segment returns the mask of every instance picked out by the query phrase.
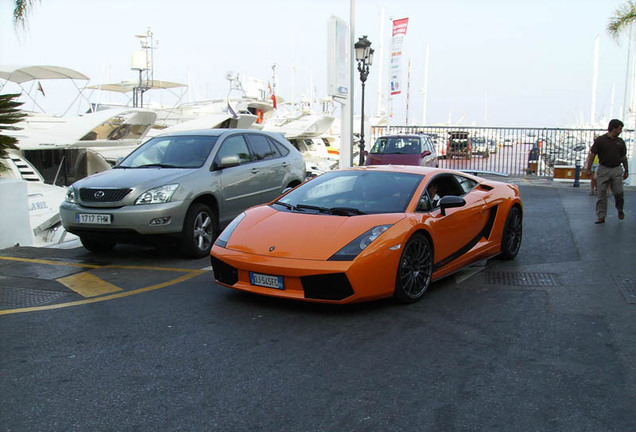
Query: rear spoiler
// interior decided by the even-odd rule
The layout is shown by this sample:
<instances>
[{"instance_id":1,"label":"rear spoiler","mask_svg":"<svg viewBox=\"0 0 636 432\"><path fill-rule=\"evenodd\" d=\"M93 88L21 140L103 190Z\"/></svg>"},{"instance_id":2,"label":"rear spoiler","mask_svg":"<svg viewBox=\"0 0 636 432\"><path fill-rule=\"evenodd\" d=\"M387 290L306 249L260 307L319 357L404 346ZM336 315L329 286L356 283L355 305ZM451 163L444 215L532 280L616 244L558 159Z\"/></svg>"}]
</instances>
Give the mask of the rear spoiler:
<instances>
[{"instance_id":1,"label":"rear spoiler","mask_svg":"<svg viewBox=\"0 0 636 432\"><path fill-rule=\"evenodd\" d=\"M507 173L499 172L495 171L479 170L458 170L461 172L478 176L489 175L499 176L503 177L507 177L510 175Z\"/></svg>"}]
</instances>

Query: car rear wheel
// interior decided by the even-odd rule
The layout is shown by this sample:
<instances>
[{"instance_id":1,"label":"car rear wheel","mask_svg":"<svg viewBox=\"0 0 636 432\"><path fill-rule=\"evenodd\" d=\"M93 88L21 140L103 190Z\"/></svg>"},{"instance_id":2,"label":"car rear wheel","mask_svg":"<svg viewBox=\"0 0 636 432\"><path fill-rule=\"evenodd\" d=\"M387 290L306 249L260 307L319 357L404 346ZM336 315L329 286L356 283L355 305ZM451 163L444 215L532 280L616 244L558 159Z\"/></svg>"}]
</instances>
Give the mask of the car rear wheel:
<instances>
[{"instance_id":1,"label":"car rear wheel","mask_svg":"<svg viewBox=\"0 0 636 432\"><path fill-rule=\"evenodd\" d=\"M502 238L501 253L501 258L508 260L515 258L520 248L522 239L522 215L520 209L516 206L511 208L507 216Z\"/></svg>"},{"instance_id":2,"label":"car rear wheel","mask_svg":"<svg viewBox=\"0 0 636 432\"><path fill-rule=\"evenodd\" d=\"M402 253L399 264L396 279L396 284L394 298L400 302L411 303L419 300L428 288L432 279L433 265L433 249L430 240L423 234L416 232L407 242Z\"/></svg>"},{"instance_id":3,"label":"car rear wheel","mask_svg":"<svg viewBox=\"0 0 636 432\"><path fill-rule=\"evenodd\" d=\"M95 253L103 253L112 250L115 244L110 242L99 241L85 237L80 237L80 240L83 246L88 250Z\"/></svg>"},{"instance_id":4,"label":"car rear wheel","mask_svg":"<svg viewBox=\"0 0 636 432\"><path fill-rule=\"evenodd\" d=\"M190 207L185 217L181 240L181 251L184 256L192 258L201 258L209 255L213 242L216 237L216 224L215 217L211 209L206 204L198 203Z\"/></svg>"}]
</instances>

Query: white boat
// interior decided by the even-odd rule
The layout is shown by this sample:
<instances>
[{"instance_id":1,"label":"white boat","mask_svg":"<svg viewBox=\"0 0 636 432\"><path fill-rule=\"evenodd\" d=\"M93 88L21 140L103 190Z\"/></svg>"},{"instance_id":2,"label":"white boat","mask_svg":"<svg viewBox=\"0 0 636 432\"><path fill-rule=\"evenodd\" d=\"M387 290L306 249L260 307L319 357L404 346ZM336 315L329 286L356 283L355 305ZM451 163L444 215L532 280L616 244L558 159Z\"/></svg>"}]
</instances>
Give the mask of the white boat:
<instances>
[{"instance_id":1,"label":"white boat","mask_svg":"<svg viewBox=\"0 0 636 432\"><path fill-rule=\"evenodd\" d=\"M16 179L25 181L28 195L24 201L28 207L28 221L20 220L19 223L27 224L31 234L30 246L43 247L58 244L76 237L65 231L61 223L59 212L59 206L64 201L66 192L65 188L45 183L38 171L25 159L15 154L9 154L8 158L0 159L0 163L6 168L0 172L0 179ZM21 227L11 226L11 230L21 231Z\"/></svg>"},{"instance_id":2,"label":"white boat","mask_svg":"<svg viewBox=\"0 0 636 432\"><path fill-rule=\"evenodd\" d=\"M302 153L306 163L306 168L309 175L317 175L321 173L339 167L339 150L335 150L332 145L334 141L327 138L335 117L328 113L319 114L315 113L305 104L284 103L279 105L275 115L263 123L263 130L282 134Z\"/></svg>"}]
</instances>

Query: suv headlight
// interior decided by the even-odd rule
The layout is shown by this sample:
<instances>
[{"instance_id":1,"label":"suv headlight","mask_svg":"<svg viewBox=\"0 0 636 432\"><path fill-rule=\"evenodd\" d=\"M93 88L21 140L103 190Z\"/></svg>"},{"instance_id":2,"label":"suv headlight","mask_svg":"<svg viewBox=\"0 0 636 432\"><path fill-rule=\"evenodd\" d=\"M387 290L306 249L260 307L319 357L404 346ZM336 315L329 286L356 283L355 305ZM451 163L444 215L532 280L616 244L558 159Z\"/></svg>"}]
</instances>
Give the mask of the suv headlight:
<instances>
[{"instance_id":1,"label":"suv headlight","mask_svg":"<svg viewBox=\"0 0 636 432\"><path fill-rule=\"evenodd\" d=\"M135 201L135 205L151 204L164 203L169 202L174 193L177 189L179 185L177 184L172 184L170 185L166 185L148 190L141 194Z\"/></svg>"},{"instance_id":2,"label":"suv headlight","mask_svg":"<svg viewBox=\"0 0 636 432\"><path fill-rule=\"evenodd\" d=\"M76 203L76 190L73 186L69 186L66 191L65 200L67 202L72 203Z\"/></svg>"}]
</instances>

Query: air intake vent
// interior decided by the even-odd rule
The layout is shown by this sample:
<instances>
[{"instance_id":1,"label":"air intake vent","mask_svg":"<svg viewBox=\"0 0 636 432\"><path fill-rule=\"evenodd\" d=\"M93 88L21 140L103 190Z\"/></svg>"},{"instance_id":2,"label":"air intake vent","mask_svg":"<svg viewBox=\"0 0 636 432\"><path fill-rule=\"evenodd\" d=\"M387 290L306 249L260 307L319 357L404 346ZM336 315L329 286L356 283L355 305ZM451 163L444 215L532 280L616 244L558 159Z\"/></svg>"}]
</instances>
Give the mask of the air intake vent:
<instances>
[{"instance_id":1,"label":"air intake vent","mask_svg":"<svg viewBox=\"0 0 636 432\"><path fill-rule=\"evenodd\" d=\"M306 298L328 300L342 300L354 294L353 290L344 272L343 273L330 274L301 277L301 281Z\"/></svg>"}]
</instances>

